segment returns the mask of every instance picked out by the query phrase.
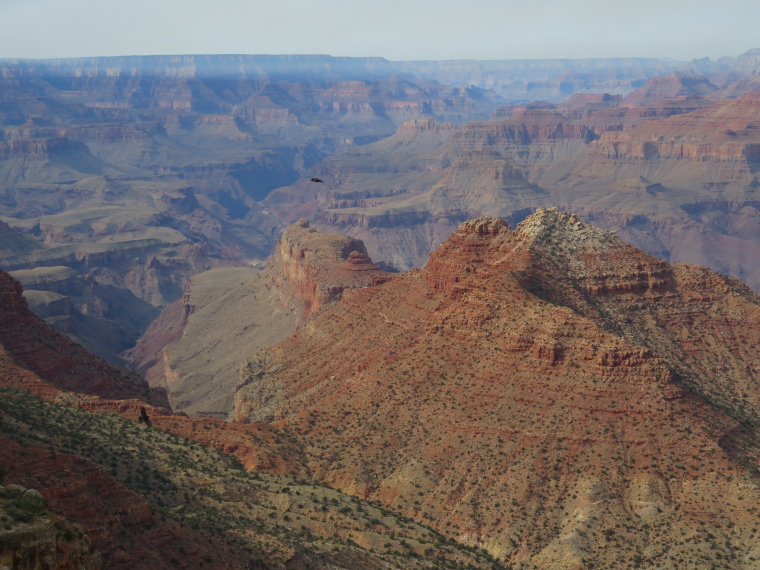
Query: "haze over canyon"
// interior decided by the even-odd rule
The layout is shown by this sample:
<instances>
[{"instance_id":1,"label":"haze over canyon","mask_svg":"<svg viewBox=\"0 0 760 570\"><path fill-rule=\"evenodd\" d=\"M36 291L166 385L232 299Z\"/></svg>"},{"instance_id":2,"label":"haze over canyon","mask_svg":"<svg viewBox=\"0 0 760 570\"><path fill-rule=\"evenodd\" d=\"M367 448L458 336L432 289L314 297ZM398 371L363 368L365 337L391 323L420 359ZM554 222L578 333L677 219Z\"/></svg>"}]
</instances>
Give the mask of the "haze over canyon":
<instances>
[{"instance_id":1,"label":"haze over canyon","mask_svg":"<svg viewBox=\"0 0 760 570\"><path fill-rule=\"evenodd\" d=\"M1 564L15 568L190 568L204 563L215 568L757 568L760 427L760 328L760 48L737 56L681 62L655 59L396 61L311 55L148 56L0 61L0 424Z\"/></svg>"}]
</instances>

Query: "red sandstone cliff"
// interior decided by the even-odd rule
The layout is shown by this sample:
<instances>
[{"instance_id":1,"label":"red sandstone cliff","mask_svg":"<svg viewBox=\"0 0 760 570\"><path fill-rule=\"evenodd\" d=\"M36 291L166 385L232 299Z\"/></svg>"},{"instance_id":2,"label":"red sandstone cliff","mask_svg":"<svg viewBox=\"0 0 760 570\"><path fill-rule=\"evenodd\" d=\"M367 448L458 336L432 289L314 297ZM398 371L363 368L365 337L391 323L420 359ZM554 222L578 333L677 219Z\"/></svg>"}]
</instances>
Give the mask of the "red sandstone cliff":
<instances>
[{"instance_id":1,"label":"red sandstone cliff","mask_svg":"<svg viewBox=\"0 0 760 570\"><path fill-rule=\"evenodd\" d=\"M339 300L345 291L371 285L375 281L389 275L371 262L362 241L335 234L323 234L310 227L307 221L302 219L287 228L276 246L271 263L272 280L280 289L283 302L298 308L304 318L320 312L329 304Z\"/></svg>"}]
</instances>

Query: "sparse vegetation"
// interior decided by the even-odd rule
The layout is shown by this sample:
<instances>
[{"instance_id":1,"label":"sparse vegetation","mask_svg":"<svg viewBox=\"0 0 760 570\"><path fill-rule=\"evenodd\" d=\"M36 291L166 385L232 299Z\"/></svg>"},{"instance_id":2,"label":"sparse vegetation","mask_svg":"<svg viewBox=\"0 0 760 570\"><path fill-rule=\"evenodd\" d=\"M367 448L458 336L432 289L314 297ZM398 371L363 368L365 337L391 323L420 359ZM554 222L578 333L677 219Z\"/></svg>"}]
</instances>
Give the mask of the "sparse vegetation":
<instances>
[{"instance_id":1,"label":"sparse vegetation","mask_svg":"<svg viewBox=\"0 0 760 570\"><path fill-rule=\"evenodd\" d=\"M21 393L3 389L0 404L0 433L23 446L43 447L55 453L80 455L98 464L117 480L146 499L157 515L173 520L202 534L225 542L231 548L258 553L261 558L272 562L285 559L297 551L319 565L332 564L343 566L350 560L365 567L380 567L385 561L415 559L423 562L425 550L432 556L425 566L445 568L484 568L489 557L475 556L462 546L451 543L434 531L388 511L320 485L264 473L246 473L235 458L160 429L146 429L136 423L116 416L86 413ZM78 426L84 418L90 418L85 429L79 430Z\"/></svg>"}]
</instances>

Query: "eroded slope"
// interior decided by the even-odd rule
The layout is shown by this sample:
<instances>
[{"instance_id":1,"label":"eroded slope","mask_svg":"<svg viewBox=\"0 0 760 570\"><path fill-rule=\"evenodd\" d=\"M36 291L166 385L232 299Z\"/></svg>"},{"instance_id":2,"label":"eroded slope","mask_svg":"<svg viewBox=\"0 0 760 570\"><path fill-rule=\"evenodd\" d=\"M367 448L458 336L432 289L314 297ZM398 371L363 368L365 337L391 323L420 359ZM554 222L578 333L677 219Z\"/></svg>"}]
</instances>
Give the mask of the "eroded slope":
<instances>
[{"instance_id":1,"label":"eroded slope","mask_svg":"<svg viewBox=\"0 0 760 570\"><path fill-rule=\"evenodd\" d=\"M758 363L755 350L758 298L737 282L696 267L670 266L620 242L615 236L555 210L541 210L512 232L502 220L485 218L463 224L431 258L424 270L405 273L377 286L356 291L297 331L292 338L254 357L247 366L235 403L239 421L263 421L291 432L304 447L313 476L363 497L377 499L464 542L481 546L508 562L552 567L617 566L644 561L670 568L688 563L753 568L756 515L753 503L760 497L754 475L756 445L737 419L754 412ZM697 395L712 387L711 402ZM741 400L741 413L725 404Z\"/></svg>"}]
</instances>

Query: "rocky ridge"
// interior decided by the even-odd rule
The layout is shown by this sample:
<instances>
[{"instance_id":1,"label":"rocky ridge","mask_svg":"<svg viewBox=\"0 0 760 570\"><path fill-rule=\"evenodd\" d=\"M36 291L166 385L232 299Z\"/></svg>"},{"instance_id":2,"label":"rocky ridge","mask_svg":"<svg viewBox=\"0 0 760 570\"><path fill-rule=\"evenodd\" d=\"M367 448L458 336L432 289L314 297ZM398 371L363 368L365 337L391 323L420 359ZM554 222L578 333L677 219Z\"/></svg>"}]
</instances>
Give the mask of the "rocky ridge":
<instances>
[{"instance_id":1,"label":"rocky ridge","mask_svg":"<svg viewBox=\"0 0 760 570\"><path fill-rule=\"evenodd\" d=\"M661 262L623 243L612 234L555 210L541 210L511 231L505 221L487 217L463 224L431 257L424 269L394 276L378 286L352 291L285 341L255 356L246 367L236 398L236 420L264 422L297 435L313 476L362 497L378 500L456 539L485 548L508 564L548 567L609 567L644 563L669 568L685 564L705 565L730 560L731 567L752 568L758 556L752 541L756 516L746 498L760 496L755 480L756 433L747 421L757 417L758 394L753 380L760 371L755 347L759 300L743 284L699 267Z\"/></svg>"},{"instance_id":2,"label":"rocky ridge","mask_svg":"<svg viewBox=\"0 0 760 570\"><path fill-rule=\"evenodd\" d=\"M89 413L6 391L0 405L0 420L9 437L3 439L0 461L12 465L7 477L17 481L34 481L55 512L66 513L91 537L95 552L109 568L164 568L168 566L191 568L205 564L217 568L270 567L361 568L418 567L455 567L459 563L482 569L490 566L488 554L452 544L429 529L386 510L302 479L270 475L250 465L251 472L244 471L234 457L198 443L195 436L210 437L219 443L225 428L217 423L211 433L208 421L195 420L189 438L178 436L175 430L184 417L151 413L155 420L166 419L159 427L147 428L130 419L107 413ZM249 430L247 440L261 431Z\"/></svg>"}]
</instances>

